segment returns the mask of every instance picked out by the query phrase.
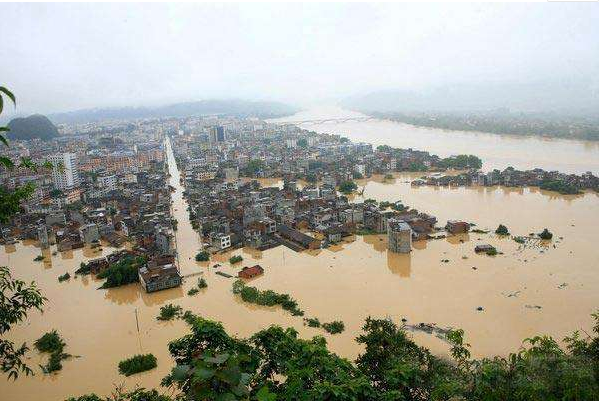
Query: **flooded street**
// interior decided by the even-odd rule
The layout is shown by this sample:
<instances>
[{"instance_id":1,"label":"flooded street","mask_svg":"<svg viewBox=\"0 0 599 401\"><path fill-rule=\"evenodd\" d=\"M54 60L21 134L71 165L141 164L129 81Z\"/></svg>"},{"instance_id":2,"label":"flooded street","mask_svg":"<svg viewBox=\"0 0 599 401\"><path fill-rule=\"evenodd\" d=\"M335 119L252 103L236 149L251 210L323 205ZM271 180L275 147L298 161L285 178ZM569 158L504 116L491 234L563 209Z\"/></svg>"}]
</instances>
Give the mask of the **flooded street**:
<instances>
[{"instance_id":1,"label":"flooded street","mask_svg":"<svg viewBox=\"0 0 599 401\"><path fill-rule=\"evenodd\" d=\"M589 171L599 174L599 141L582 141L551 138L502 135L476 132L450 131L434 128L417 127L412 125L385 120L360 121L312 123L299 124L302 128L322 133L340 134L349 138L353 141L369 142L376 146L381 145L422 150L444 157L459 154L473 154L483 159L483 170L504 169L509 166L521 169L542 168L546 170L556 170L566 173L575 173L579 174ZM363 114L331 106L311 108L291 116L271 121L298 121L332 119L351 117L368 117Z\"/></svg>"},{"instance_id":2,"label":"flooded street","mask_svg":"<svg viewBox=\"0 0 599 401\"><path fill-rule=\"evenodd\" d=\"M16 382L0 381L1 400L63 400L69 396L89 393L108 394L116 385L156 387L173 365L167 349L168 342L187 333L188 329L181 321L157 322L159 307L171 302L210 319L221 321L229 332L245 337L272 324L296 327L304 338L324 334L332 350L352 360L361 351L354 341L366 316L388 317L398 322L405 317L410 324L435 323L440 327L463 327L474 356L489 356L517 350L523 339L536 334L548 334L560 338L576 329L591 329L590 314L599 307L599 254L594 233L599 224L599 195L592 193L568 197L535 189L414 187L408 183L416 176L399 173L392 181L378 177L357 182L365 192L351 201L366 199L397 201L436 216L441 226L449 219L461 219L476 223L478 228L494 230L501 222L515 235L527 235L547 227L555 234L553 242L525 248L508 238L502 239L492 234L471 234L417 243L408 255L387 253L385 236L352 237L345 243L322 250L297 253L282 246L262 252L247 248L211 257L211 262L195 262L194 257L201 247L198 235L191 228L171 147L167 146L174 215L178 221L177 244L182 275L202 272L209 286L194 297L186 292L197 283L197 277L188 278L182 287L146 295L138 283L108 290L97 290L101 283L90 277L78 277L59 284L58 275L76 270L81 262L100 256L88 249L59 253L44 252L47 262L32 261L41 251L33 242L1 247L0 264L10 266L16 278L37 281L48 300L44 313L32 313L26 323L9 332L11 338L31 344L45 332L56 328L67 342L66 352L78 356L63 362L63 370L55 375L43 375L37 365L47 359L31 350L29 363L37 375L21 378ZM233 280L214 274L218 270L234 274L243 266L264 266L265 274L250 283L257 287L290 294L307 314L323 321L344 320L347 331L333 337L320 330L303 326L303 321L280 309L244 304L230 292ZM571 169L599 171L598 149L581 145L579 158L566 153L558 158L539 148L534 152L522 145L509 155L489 160L475 142L467 152L480 155L490 168L510 157L515 167L528 168L518 163L535 163L551 159L560 170L565 160L574 160ZM159 368L126 378L118 374L117 365L121 360L138 353L154 353ZM417 342L444 356L448 348L443 341L425 333L413 333ZM493 257L473 253L475 244L492 243L504 254ZM377 137L343 131L343 125L335 127L335 132L377 144L386 134ZM388 141L392 145L425 149L444 155L464 152L455 147L442 152L417 145ZM243 255L244 261L233 267L228 262L230 255ZM282 185L278 180L268 180L263 185ZM448 143L455 143L456 137L447 132ZM508 139L525 145L528 139ZM501 142L503 137L493 134L492 139ZM104 246L103 255L113 252ZM211 267L216 263L223 265L217 270ZM376 121L372 124L396 124ZM140 331L136 327L136 309Z\"/></svg>"}]
</instances>

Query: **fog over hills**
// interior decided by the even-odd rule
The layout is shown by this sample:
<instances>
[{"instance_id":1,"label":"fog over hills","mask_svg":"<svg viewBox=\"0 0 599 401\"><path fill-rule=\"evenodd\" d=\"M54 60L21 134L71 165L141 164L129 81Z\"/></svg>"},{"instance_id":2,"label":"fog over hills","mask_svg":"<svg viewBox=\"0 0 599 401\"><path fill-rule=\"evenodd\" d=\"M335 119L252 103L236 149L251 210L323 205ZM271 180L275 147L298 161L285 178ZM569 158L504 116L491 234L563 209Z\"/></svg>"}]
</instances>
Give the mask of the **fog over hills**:
<instances>
[{"instance_id":1,"label":"fog over hills","mask_svg":"<svg viewBox=\"0 0 599 401\"><path fill-rule=\"evenodd\" d=\"M76 123L118 119L154 118L163 117L180 117L200 115L223 114L264 118L280 117L296 113L299 109L293 106L278 102L235 100L203 100L201 101L177 103L155 107L130 107L86 109L68 112L50 114L48 117L55 123Z\"/></svg>"},{"instance_id":2,"label":"fog over hills","mask_svg":"<svg viewBox=\"0 0 599 401\"><path fill-rule=\"evenodd\" d=\"M572 79L556 81L499 82L459 84L431 87L421 90L385 90L349 97L342 101L343 107L369 112L476 112L500 109L506 109L515 112L575 115L596 115L599 108L599 85L591 80Z\"/></svg>"}]
</instances>

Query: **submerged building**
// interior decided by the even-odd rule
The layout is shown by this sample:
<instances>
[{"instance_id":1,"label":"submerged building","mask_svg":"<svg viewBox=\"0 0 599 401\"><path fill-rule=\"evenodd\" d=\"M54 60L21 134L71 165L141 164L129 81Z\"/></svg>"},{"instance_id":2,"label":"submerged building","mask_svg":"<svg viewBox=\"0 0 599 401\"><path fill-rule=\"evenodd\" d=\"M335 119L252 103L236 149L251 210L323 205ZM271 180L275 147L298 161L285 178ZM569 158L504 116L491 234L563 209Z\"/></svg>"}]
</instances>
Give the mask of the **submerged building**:
<instances>
[{"instance_id":1,"label":"submerged building","mask_svg":"<svg viewBox=\"0 0 599 401\"><path fill-rule=\"evenodd\" d=\"M402 253L408 253L411 251L412 237L412 229L405 221L396 219L389 219L387 223L388 227L387 229L388 239L388 249L393 252Z\"/></svg>"},{"instance_id":2,"label":"submerged building","mask_svg":"<svg viewBox=\"0 0 599 401\"><path fill-rule=\"evenodd\" d=\"M175 287L180 286L182 282L182 278L176 265L173 260L171 263L164 263L164 261L151 261L149 262L139 270L139 277L142 287L149 293Z\"/></svg>"}]
</instances>

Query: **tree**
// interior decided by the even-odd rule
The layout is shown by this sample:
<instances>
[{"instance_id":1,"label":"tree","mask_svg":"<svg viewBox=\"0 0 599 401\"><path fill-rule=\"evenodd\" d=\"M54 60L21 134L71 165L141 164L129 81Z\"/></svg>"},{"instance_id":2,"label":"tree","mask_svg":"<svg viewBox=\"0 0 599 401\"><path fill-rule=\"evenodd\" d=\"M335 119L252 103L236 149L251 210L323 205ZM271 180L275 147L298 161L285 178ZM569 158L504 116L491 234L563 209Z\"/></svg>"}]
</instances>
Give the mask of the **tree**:
<instances>
[{"instance_id":1,"label":"tree","mask_svg":"<svg viewBox=\"0 0 599 401\"><path fill-rule=\"evenodd\" d=\"M509 231L507 227L505 225L501 224L499 224L499 225L495 231L496 234L501 235L509 235Z\"/></svg>"},{"instance_id":2,"label":"tree","mask_svg":"<svg viewBox=\"0 0 599 401\"><path fill-rule=\"evenodd\" d=\"M551 240L553 236L553 235L546 227L539 235L540 238L544 240Z\"/></svg>"},{"instance_id":3,"label":"tree","mask_svg":"<svg viewBox=\"0 0 599 401\"><path fill-rule=\"evenodd\" d=\"M21 372L28 375L33 373L23 360L28 348L24 342L20 347L6 339L5 335L13 326L25 320L32 309L42 310L45 299L34 282L28 285L24 282L13 278L7 267L0 267L0 370L8 375L9 379L16 380ZM33 190L33 185L24 185L12 190L0 187L0 222L5 223L15 214L19 211L21 202L32 194ZM4 106L4 97L9 98L16 107L16 98L5 86L0 86L0 115ZM7 169L11 169L15 167L14 161L4 155L0 155L0 165ZM5 134L11 130L5 126L0 126L0 141L5 146L9 146ZM29 159L21 159L20 166L30 168L36 167Z\"/></svg>"},{"instance_id":4,"label":"tree","mask_svg":"<svg viewBox=\"0 0 599 401\"><path fill-rule=\"evenodd\" d=\"M208 261L210 257L210 254L206 251L202 251L198 253L197 253L195 257L195 260L198 261Z\"/></svg>"},{"instance_id":5,"label":"tree","mask_svg":"<svg viewBox=\"0 0 599 401\"><path fill-rule=\"evenodd\" d=\"M308 147L308 142L306 138L300 138L299 140L298 138L297 144L299 147L306 148Z\"/></svg>"},{"instance_id":6,"label":"tree","mask_svg":"<svg viewBox=\"0 0 599 401\"><path fill-rule=\"evenodd\" d=\"M349 194L353 192L358 188L356 183L352 181L344 181L346 182L342 182L339 186L339 191L345 194Z\"/></svg>"},{"instance_id":7,"label":"tree","mask_svg":"<svg viewBox=\"0 0 599 401\"><path fill-rule=\"evenodd\" d=\"M247 171L248 175L252 176L255 175L261 170L265 167L265 162L259 159L252 159L248 164L245 170Z\"/></svg>"},{"instance_id":8,"label":"tree","mask_svg":"<svg viewBox=\"0 0 599 401\"><path fill-rule=\"evenodd\" d=\"M0 267L0 368L3 373L7 373L9 378L16 380L20 372L28 375L33 373L23 360L25 354L29 349L25 343L18 347L12 342L6 339L5 335L14 325L24 321L27 317L30 310L35 309L41 311L45 300L35 283L31 282L28 286L24 281L13 279L9 270L7 267Z\"/></svg>"},{"instance_id":9,"label":"tree","mask_svg":"<svg viewBox=\"0 0 599 401\"><path fill-rule=\"evenodd\" d=\"M177 400L223 400L264 401L287 400L310 401L387 401L478 400L504 401L568 400L595 401L599 393L599 311L592 315L595 320L594 336L581 337L578 331L565 339L565 350L552 337L538 336L525 340L520 350L505 357L473 359L463 329L448 330L444 336L450 346L451 359L435 357L429 350L414 343L404 329L388 319L367 319L363 327L363 333L356 339L363 349L355 364L330 352L324 338L300 339L295 329L274 326L264 329L245 339L240 339L228 334L220 323L205 319L187 311L182 318L190 325L191 333L169 343L169 351L175 362L175 366L161 384L178 393ZM113 398L119 401L164 401L153 393L144 398ZM100 401L100 397L89 395L71 401ZM318 319L305 319L315 325Z\"/></svg>"}]
</instances>

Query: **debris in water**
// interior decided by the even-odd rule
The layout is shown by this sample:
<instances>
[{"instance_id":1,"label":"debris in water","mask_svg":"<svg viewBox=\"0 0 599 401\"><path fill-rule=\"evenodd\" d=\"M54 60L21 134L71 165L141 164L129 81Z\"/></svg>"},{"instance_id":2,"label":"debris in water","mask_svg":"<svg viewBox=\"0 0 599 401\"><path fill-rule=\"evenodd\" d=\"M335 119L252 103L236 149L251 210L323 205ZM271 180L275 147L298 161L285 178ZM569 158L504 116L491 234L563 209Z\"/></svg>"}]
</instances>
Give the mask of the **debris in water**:
<instances>
[{"instance_id":1,"label":"debris in water","mask_svg":"<svg viewBox=\"0 0 599 401\"><path fill-rule=\"evenodd\" d=\"M531 309L542 309L542 306L538 305L527 305L529 304L525 305L526 308Z\"/></svg>"}]
</instances>

